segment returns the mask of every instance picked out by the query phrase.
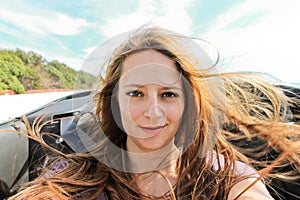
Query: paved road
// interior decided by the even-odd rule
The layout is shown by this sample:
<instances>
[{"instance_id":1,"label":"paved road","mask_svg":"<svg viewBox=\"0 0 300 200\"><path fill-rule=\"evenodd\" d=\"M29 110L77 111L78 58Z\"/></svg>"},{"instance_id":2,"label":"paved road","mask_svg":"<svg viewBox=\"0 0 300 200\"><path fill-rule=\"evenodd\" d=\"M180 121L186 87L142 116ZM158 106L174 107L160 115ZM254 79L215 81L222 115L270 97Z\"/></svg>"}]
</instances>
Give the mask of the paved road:
<instances>
[{"instance_id":1,"label":"paved road","mask_svg":"<svg viewBox=\"0 0 300 200\"><path fill-rule=\"evenodd\" d=\"M7 95L1 95L0 98L0 123L12 118L19 116L48 103L56 99L73 93L73 91L70 91L66 92L57 92L41 93L29 94Z\"/></svg>"}]
</instances>

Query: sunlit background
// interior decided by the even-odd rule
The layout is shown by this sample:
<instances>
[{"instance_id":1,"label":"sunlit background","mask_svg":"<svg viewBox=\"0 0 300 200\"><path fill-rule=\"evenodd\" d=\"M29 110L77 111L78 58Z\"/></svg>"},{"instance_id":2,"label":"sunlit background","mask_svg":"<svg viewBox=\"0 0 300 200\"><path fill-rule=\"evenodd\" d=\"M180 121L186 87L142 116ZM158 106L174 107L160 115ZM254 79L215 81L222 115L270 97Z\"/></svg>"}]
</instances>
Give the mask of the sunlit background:
<instances>
[{"instance_id":1,"label":"sunlit background","mask_svg":"<svg viewBox=\"0 0 300 200\"><path fill-rule=\"evenodd\" d=\"M39 53L48 60L56 59L77 70L81 68L84 60L93 49L109 38L118 34L146 24L158 25L191 36L195 36L209 40L217 47L223 60L221 68L227 71L257 71L269 73L285 82L300 82L298 70L300 66L299 52L300 40L300 0L294 0L157 0L108 0L46 0L42 1L30 0L0 0L0 48L9 49L19 48L26 51L33 51Z\"/></svg>"}]
</instances>

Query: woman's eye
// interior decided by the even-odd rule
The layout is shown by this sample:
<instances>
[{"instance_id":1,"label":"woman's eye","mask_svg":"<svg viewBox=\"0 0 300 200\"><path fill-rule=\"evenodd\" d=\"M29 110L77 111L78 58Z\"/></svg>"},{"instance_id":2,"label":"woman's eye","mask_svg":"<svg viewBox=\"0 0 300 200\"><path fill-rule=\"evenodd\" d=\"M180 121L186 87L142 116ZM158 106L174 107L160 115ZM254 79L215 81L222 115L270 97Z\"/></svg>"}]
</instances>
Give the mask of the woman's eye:
<instances>
[{"instance_id":1,"label":"woman's eye","mask_svg":"<svg viewBox=\"0 0 300 200\"><path fill-rule=\"evenodd\" d=\"M176 93L172 92L166 92L162 94L162 97L170 98L174 98L180 96Z\"/></svg>"},{"instance_id":2,"label":"woman's eye","mask_svg":"<svg viewBox=\"0 0 300 200\"><path fill-rule=\"evenodd\" d=\"M143 95L144 94L140 91L136 90L128 92L125 94L132 97L142 97Z\"/></svg>"}]
</instances>

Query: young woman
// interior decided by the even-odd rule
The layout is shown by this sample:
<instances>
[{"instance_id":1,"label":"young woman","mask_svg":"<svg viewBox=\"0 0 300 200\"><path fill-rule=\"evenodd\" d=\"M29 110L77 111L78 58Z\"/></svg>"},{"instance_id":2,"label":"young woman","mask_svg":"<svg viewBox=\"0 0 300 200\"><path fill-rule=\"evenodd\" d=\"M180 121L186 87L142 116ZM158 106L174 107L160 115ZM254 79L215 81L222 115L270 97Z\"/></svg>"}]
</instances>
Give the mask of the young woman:
<instances>
[{"instance_id":1,"label":"young woman","mask_svg":"<svg viewBox=\"0 0 300 200\"><path fill-rule=\"evenodd\" d=\"M205 62L197 54L203 54L203 51L198 51L193 40L165 29L145 27L133 32L128 39L120 44L111 55L106 65L101 84L101 89L97 95L97 107L94 121L83 128L78 127L83 135L81 143L87 151L63 154L51 149L58 155L54 162L41 172L40 177L24 186L20 192L9 199L219 199L273 199L266 188L263 178L268 176L273 168L288 161L299 170L299 125L284 124L289 100L282 92L251 74L235 73L216 73L214 66L206 66ZM281 152L279 157L268 163L260 163L256 160L248 159L244 154L251 155L233 144L245 138L253 137L268 141L268 145ZM38 131L30 133L32 137L43 142ZM254 164L261 169L257 172L250 164Z\"/></svg>"}]
</instances>

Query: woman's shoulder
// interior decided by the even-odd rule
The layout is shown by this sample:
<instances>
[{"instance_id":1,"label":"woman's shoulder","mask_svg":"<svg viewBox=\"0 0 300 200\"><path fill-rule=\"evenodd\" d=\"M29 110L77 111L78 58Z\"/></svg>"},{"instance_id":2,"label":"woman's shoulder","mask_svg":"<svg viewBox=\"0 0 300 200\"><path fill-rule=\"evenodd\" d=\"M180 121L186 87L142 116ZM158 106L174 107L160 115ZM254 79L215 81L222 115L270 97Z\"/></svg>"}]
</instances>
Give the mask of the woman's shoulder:
<instances>
[{"instance_id":1,"label":"woman's shoulder","mask_svg":"<svg viewBox=\"0 0 300 200\"><path fill-rule=\"evenodd\" d=\"M261 177L260 176L254 168L240 161L233 161L231 164L238 178L239 177L257 178ZM207 161L210 162L211 166L213 171L217 171L222 170L225 168L225 164L226 162L224 157L222 154L218 154L214 152L209 152L207 155Z\"/></svg>"},{"instance_id":2,"label":"woman's shoulder","mask_svg":"<svg viewBox=\"0 0 300 200\"><path fill-rule=\"evenodd\" d=\"M242 199L240 200L246 199L250 200L251 199L273 199L262 180L260 180L260 176L255 169L248 165L240 161L233 161L232 163L232 167L234 170L237 177L237 178L229 193L228 199L235 199L239 197L238 199ZM212 170L215 171L223 170L225 167L225 159L223 155L214 153L209 153L208 156L210 156L211 162Z\"/></svg>"},{"instance_id":3,"label":"woman's shoulder","mask_svg":"<svg viewBox=\"0 0 300 200\"><path fill-rule=\"evenodd\" d=\"M228 196L228 200L238 199L241 200L262 199L265 200L272 200L274 199L270 194L265 185L262 181L258 180L255 178L247 178L249 179L244 179L236 183L231 189Z\"/></svg>"}]
</instances>

